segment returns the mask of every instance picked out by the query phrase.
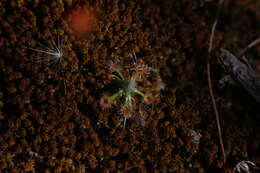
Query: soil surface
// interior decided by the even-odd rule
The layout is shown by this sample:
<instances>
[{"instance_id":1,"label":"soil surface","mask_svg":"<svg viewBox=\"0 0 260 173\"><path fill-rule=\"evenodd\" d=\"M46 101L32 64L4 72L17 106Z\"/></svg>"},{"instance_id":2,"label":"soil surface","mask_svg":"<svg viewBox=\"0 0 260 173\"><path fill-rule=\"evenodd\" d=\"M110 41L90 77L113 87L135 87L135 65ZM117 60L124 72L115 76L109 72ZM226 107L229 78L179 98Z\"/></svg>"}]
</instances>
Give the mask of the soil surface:
<instances>
[{"instance_id":1,"label":"soil surface","mask_svg":"<svg viewBox=\"0 0 260 173\"><path fill-rule=\"evenodd\" d=\"M37 172L66 172L70 173L101 172L131 172L154 173L158 172L193 173L231 173L238 162L245 160L255 163L256 167L250 166L251 172L257 172L260 163L259 146L260 134L259 123L260 105L242 87L228 79L227 75L218 62L219 49L223 47L236 55L252 41L260 36L260 0L225 0L220 13L213 43L211 58L212 83L220 116L227 161L224 166L220 147L215 118L207 84L206 64L208 56L209 38L212 26L217 13L218 1L210 0L138 0L134 1L116 0L81 1L73 0L0 0L0 172L6 173ZM246 56L258 74L260 74L260 45L246 51ZM109 97L123 88L127 91L131 89L141 91L145 96L131 93L131 104L125 104L123 94L112 102ZM115 78L120 78L118 71L122 72L121 81L115 83ZM138 74L136 79L131 82L133 74ZM48 55L38 50L48 50ZM86 10L78 12L82 8Z\"/></svg>"}]
</instances>

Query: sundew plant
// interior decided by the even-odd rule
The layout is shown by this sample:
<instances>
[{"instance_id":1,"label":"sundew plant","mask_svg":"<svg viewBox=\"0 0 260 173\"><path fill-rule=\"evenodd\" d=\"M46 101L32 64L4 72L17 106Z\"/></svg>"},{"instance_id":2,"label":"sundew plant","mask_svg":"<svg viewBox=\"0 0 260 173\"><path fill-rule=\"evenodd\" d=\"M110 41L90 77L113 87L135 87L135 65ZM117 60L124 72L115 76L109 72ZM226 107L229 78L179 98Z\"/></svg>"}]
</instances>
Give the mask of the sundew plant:
<instances>
[{"instance_id":1,"label":"sundew plant","mask_svg":"<svg viewBox=\"0 0 260 173\"><path fill-rule=\"evenodd\" d=\"M109 97L109 99L111 102L118 98L119 97L124 97L124 101L123 106L127 106L132 107L132 102L134 98L132 97L135 95L139 95L144 98L145 96L145 94L137 89L137 85L136 80L139 74L136 72L134 72L130 78L131 79L126 79L123 75L119 69L118 70L117 68L115 76L114 74L113 77L118 82L121 87L118 91L119 92L114 93L113 95Z\"/></svg>"},{"instance_id":2,"label":"sundew plant","mask_svg":"<svg viewBox=\"0 0 260 173\"><path fill-rule=\"evenodd\" d=\"M119 68L115 68L113 76L114 81L117 85L118 86L117 91L110 96L105 95L105 96L101 98L101 106L104 108L108 108L114 103L118 100L123 99L120 101L120 112L123 116L123 119L120 121L119 126L122 122L124 128L126 124L126 120L132 117L135 113L135 108L136 104L135 99L134 97L137 95L142 96L140 97L144 99L146 96L144 93L137 89L137 78L141 75L137 72L133 72L131 76L127 78L123 75Z\"/></svg>"}]
</instances>

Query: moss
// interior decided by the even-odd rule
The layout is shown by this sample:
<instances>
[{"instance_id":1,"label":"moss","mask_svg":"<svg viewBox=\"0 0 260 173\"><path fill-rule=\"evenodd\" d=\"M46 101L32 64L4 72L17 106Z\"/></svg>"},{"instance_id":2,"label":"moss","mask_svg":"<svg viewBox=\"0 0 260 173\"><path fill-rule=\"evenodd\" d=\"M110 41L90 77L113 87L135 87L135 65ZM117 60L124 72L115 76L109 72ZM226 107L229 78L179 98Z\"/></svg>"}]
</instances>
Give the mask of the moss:
<instances>
[{"instance_id":1,"label":"moss","mask_svg":"<svg viewBox=\"0 0 260 173\"><path fill-rule=\"evenodd\" d=\"M256 160L258 148L255 122L258 120L254 115L260 111L258 106L235 87L227 86L224 90L218 89L218 78L223 72L215 73L214 69L212 78L220 110L228 163L224 166L221 162L216 126L205 80L205 62L210 30L214 19L217 2L190 1L186 0L174 1L115 1L111 2L105 0L89 1L87 5L94 11L97 21L95 31L80 37L69 34L70 25L66 22L67 12L82 3L76 0L42 1L28 1L19 0L0 2L0 72L0 172L23 172L27 171L60 172L186 172L231 172L235 162L247 156ZM255 13L254 2L247 0L226 2L215 36L213 46L214 50L222 47L238 50L243 47L255 37L255 23L259 18ZM131 76L133 71L143 72L143 77L136 79L138 89L149 96L143 103L141 98L138 103L133 103L135 114L124 129L117 127L121 117L116 105L112 105L112 109L101 109L100 104L101 95L109 90L112 79L113 69L120 66L125 70L125 76ZM42 63L36 63L34 59L42 54L27 51L24 46L37 48L37 41L49 45L53 42L50 36L58 34L67 43L65 47L68 53L60 70ZM202 136L199 148L187 141L188 129L200 130ZM133 51L137 54L136 62L129 55ZM257 55L257 50L252 49L252 55ZM227 107L227 102L232 102L231 107ZM218 68L213 56L214 67ZM144 72L147 67L149 73ZM242 99L238 100L238 94Z\"/></svg>"}]
</instances>

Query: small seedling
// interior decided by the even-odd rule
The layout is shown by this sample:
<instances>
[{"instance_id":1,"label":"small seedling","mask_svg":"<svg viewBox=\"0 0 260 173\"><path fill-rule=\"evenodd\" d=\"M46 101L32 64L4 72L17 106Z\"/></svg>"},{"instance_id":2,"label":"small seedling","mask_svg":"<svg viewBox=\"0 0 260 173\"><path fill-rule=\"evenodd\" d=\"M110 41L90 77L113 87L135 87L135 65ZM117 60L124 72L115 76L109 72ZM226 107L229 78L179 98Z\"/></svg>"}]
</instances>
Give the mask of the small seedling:
<instances>
[{"instance_id":1,"label":"small seedling","mask_svg":"<svg viewBox=\"0 0 260 173\"><path fill-rule=\"evenodd\" d=\"M123 123L124 128L126 124L126 120L133 116L132 115L134 111L134 103L133 105L134 99L134 95L138 95L142 97L143 98L145 98L145 94L137 89L137 83L136 81L140 73L134 72L133 73L129 80L123 75L119 69L115 69L115 74L112 76L115 81L119 86L119 88L117 92L110 96L104 96L101 100L101 104L106 107L110 107L115 100L123 97L123 104L121 105L120 112L124 117L123 120L120 121L119 125Z\"/></svg>"},{"instance_id":2,"label":"small seedling","mask_svg":"<svg viewBox=\"0 0 260 173\"><path fill-rule=\"evenodd\" d=\"M144 98L145 96L145 94L138 90L136 86L137 86L136 80L138 76L138 73L134 72L132 76L131 75L130 80L126 79L123 75L119 69L116 69L116 74L112 77L118 82L121 87L116 93L109 97L109 100L112 102L118 98L119 97L124 97L124 101L123 106L127 106L132 107L132 101L134 100L133 96L136 94L137 95L139 95Z\"/></svg>"},{"instance_id":3,"label":"small seedling","mask_svg":"<svg viewBox=\"0 0 260 173\"><path fill-rule=\"evenodd\" d=\"M164 85L159 75L159 71L153 68L149 67L146 63L141 60L137 61L137 57L136 56L134 51L133 53L128 55L134 60L131 62L122 63L119 65L124 66L127 70L126 75L122 73L120 66L110 61L109 69L113 72L112 77L116 86L117 91L112 94L111 96L105 95L101 98L100 103L103 109L110 108L114 104L119 102L120 106L120 114L123 115L123 119L120 121L119 125L123 124L125 127L126 120L132 118L136 118L140 121L142 119L140 109L141 99L140 102L136 102L135 98L136 95L141 97L143 99L142 102L152 106L160 101L160 90L164 88ZM146 92L146 94L143 93L144 89ZM141 89L142 91L138 90Z\"/></svg>"}]
</instances>

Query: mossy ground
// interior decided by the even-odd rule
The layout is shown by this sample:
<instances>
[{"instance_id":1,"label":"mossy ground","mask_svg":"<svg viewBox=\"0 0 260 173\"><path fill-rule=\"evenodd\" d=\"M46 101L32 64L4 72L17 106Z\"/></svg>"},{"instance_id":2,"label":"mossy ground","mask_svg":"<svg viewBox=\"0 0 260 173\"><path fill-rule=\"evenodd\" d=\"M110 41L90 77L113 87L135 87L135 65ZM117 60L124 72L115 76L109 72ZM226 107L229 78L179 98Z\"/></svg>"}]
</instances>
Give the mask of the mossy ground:
<instances>
[{"instance_id":1,"label":"mossy ground","mask_svg":"<svg viewBox=\"0 0 260 173\"><path fill-rule=\"evenodd\" d=\"M214 38L212 60L212 81L220 114L224 143L227 155L227 163L223 167L215 119L207 86L206 69L207 51L210 32L216 15L218 1L191 0L135 1L101 0L87 2L95 10L97 21L95 31L84 37L79 38L68 33L68 26L66 22L66 13L79 3L72 0L41 0L37 1L9 0L0 2L0 142L0 172L149 172L201 173L206 172L231 172L238 161L250 160L259 165L259 119L260 107L239 85L226 84L221 87L219 81L225 74L217 62L217 52L221 46L236 54L259 35L259 2L255 0L225 0ZM116 127L122 118L117 105L105 110L100 104L101 96L111 90L111 62L120 64L126 68L132 60L129 54L133 50L136 54L138 60L157 70L165 88L159 92L159 101L151 105L145 103L132 119L127 120L126 128ZM52 43L50 35L59 36L66 44L67 55L59 68L34 61L38 54L23 47L37 47L37 41L47 45ZM200 132L202 136L198 149L188 136L190 129ZM247 55L255 59L259 57L259 46L249 50ZM154 87L142 82L142 87L146 93L145 86ZM258 61L253 61L255 67Z\"/></svg>"}]
</instances>

